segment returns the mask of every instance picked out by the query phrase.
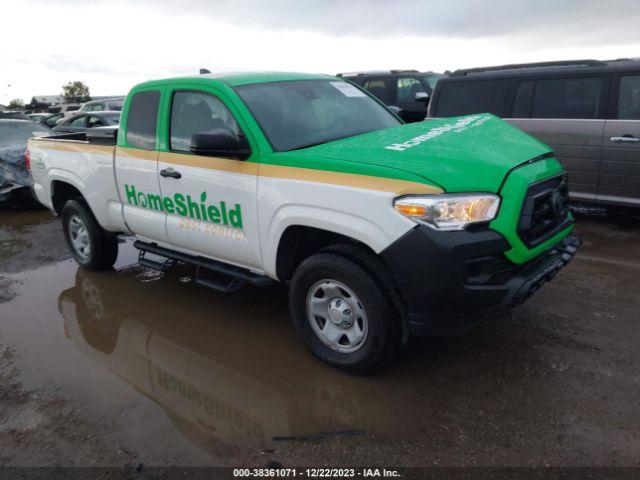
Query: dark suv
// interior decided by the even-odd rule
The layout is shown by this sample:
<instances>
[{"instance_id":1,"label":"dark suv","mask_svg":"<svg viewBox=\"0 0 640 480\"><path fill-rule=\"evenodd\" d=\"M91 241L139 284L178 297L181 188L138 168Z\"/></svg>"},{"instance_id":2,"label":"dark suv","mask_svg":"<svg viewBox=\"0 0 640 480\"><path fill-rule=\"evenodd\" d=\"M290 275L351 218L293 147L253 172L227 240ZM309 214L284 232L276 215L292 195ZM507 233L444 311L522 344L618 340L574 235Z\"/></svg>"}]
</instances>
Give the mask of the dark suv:
<instances>
[{"instance_id":1,"label":"dark suv","mask_svg":"<svg viewBox=\"0 0 640 480\"><path fill-rule=\"evenodd\" d=\"M459 70L437 83L429 108L429 117L445 117L484 112L495 114L533 135L552 147L568 172L572 199L599 203L640 207L640 59L622 59L609 61L585 60L526 64Z\"/></svg>"},{"instance_id":2,"label":"dark suv","mask_svg":"<svg viewBox=\"0 0 640 480\"><path fill-rule=\"evenodd\" d=\"M380 71L353 73L342 73L337 76L357 84L370 92L388 106L396 107L400 109L399 113L402 119L407 122L415 122L424 120L426 115L426 108L436 83L444 75L432 72L420 72L416 70L392 70L388 71Z\"/></svg>"}]
</instances>

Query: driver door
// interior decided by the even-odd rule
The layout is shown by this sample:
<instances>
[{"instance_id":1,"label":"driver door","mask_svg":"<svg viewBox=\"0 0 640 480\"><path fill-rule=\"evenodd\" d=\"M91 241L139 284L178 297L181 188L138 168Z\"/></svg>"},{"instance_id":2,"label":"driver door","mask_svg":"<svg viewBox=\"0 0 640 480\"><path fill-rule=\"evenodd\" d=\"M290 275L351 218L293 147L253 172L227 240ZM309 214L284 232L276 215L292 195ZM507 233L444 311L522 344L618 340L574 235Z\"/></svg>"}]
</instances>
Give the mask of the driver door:
<instances>
[{"instance_id":1,"label":"driver door","mask_svg":"<svg viewBox=\"0 0 640 480\"><path fill-rule=\"evenodd\" d=\"M169 117L165 135L165 146L159 154L158 165L160 188L165 204L167 234L169 241L175 248L249 268L260 268L261 262L257 221L257 164L253 160L255 153L247 160L223 158L192 154L189 147L192 135L226 127L238 135L244 134L233 113L220 96L208 91L176 88L170 93Z\"/></svg>"}]
</instances>

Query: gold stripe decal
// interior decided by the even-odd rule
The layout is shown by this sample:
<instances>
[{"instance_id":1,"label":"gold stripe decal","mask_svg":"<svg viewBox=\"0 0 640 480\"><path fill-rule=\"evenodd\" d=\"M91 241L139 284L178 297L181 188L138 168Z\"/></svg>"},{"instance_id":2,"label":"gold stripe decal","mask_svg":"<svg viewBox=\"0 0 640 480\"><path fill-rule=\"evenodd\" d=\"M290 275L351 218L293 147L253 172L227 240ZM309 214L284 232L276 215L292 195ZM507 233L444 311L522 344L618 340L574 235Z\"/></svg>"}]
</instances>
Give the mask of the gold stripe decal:
<instances>
[{"instance_id":1,"label":"gold stripe decal","mask_svg":"<svg viewBox=\"0 0 640 480\"><path fill-rule=\"evenodd\" d=\"M257 175L258 173L259 164L252 162L248 162L231 159L194 155L169 152L160 152L159 162L192 167L221 171L240 174Z\"/></svg>"},{"instance_id":2,"label":"gold stripe decal","mask_svg":"<svg viewBox=\"0 0 640 480\"><path fill-rule=\"evenodd\" d=\"M152 161L158 160L163 163L207 169L238 174L255 175L271 178L277 178L345 186L394 193L399 195L408 194L439 194L443 192L440 188L418 182L389 178L314 169L256 163L229 159L168 152L161 152L130 148L117 147L117 156L124 156L129 158ZM38 147L48 149L87 154L91 153L112 155L114 146L93 145L86 142L74 141L37 139L29 140L36 142Z\"/></svg>"},{"instance_id":3,"label":"gold stripe decal","mask_svg":"<svg viewBox=\"0 0 640 480\"><path fill-rule=\"evenodd\" d=\"M273 165L260 165L260 175L266 177L288 179L329 184L340 185L372 190L396 193L400 195L405 194L437 194L442 193L441 189L436 187L417 182L397 179L339 172Z\"/></svg>"},{"instance_id":4,"label":"gold stripe decal","mask_svg":"<svg viewBox=\"0 0 640 480\"><path fill-rule=\"evenodd\" d=\"M121 147L117 147L117 155L129 158L153 161L156 161L158 157L158 151L138 149L134 148Z\"/></svg>"},{"instance_id":5,"label":"gold stripe decal","mask_svg":"<svg viewBox=\"0 0 640 480\"><path fill-rule=\"evenodd\" d=\"M86 154L92 154L113 155L114 147L105 145L94 145L76 140L46 140L46 138L33 138L29 141L38 143L33 145L41 148L60 151L65 151Z\"/></svg>"}]
</instances>

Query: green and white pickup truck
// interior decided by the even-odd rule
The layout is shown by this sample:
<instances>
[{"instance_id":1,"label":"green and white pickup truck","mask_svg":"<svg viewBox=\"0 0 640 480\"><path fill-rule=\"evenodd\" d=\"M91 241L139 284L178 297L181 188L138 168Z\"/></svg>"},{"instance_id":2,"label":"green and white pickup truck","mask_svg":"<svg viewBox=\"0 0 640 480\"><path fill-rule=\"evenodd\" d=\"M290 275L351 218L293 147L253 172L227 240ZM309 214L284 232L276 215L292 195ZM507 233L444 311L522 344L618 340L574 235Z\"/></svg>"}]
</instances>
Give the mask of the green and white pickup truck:
<instances>
[{"instance_id":1,"label":"green and white pickup truck","mask_svg":"<svg viewBox=\"0 0 640 480\"><path fill-rule=\"evenodd\" d=\"M570 235L573 221L567 206L567 179L550 148L492 115L483 114L405 125L381 103L356 86L334 77L320 75L264 73L219 76L207 75L147 82L134 87L125 100L120 127L115 135L91 136L80 134L30 140L28 153L37 199L62 217L65 234L76 261L86 269L110 269L117 258L117 235L135 235L142 265L163 269L178 261L197 266L196 282L224 291L233 291L245 282L263 286L277 281L289 283L290 309L295 327L314 354L331 365L358 373L370 370L394 357L410 335L452 335L466 331L487 314L522 302L570 261L580 242Z\"/></svg>"}]
</instances>

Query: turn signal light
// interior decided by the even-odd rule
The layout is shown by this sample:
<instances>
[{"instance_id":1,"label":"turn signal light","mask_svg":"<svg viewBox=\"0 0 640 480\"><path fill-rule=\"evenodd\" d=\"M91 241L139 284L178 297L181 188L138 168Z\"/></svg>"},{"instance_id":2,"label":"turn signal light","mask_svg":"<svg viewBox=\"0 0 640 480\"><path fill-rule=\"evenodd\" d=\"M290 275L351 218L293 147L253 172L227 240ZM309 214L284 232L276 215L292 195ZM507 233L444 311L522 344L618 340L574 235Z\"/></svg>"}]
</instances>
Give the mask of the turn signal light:
<instances>
[{"instance_id":1,"label":"turn signal light","mask_svg":"<svg viewBox=\"0 0 640 480\"><path fill-rule=\"evenodd\" d=\"M412 217L414 216L418 217L422 217L426 215L427 210L425 206L412 204L404 204L396 203L394 206L398 211L404 215Z\"/></svg>"}]
</instances>

